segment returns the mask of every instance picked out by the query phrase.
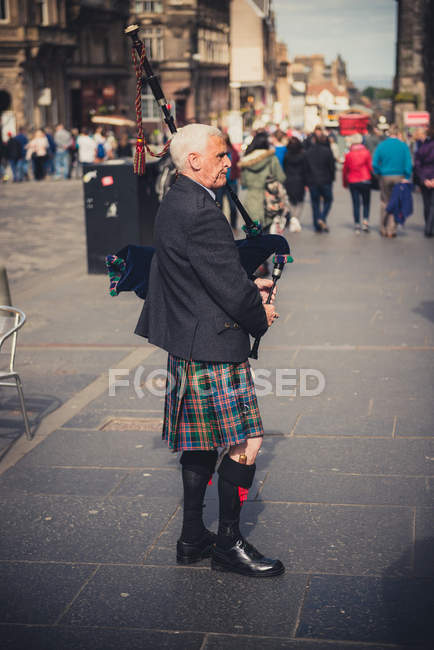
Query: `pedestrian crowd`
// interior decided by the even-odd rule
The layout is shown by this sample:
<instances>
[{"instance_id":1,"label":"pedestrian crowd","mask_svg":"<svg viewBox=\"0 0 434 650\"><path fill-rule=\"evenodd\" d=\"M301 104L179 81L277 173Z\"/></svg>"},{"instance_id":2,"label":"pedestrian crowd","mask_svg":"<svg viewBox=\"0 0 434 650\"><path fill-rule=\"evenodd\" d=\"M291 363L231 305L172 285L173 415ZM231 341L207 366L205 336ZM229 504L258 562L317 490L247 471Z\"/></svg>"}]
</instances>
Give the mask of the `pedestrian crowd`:
<instances>
[{"instance_id":1,"label":"pedestrian crowd","mask_svg":"<svg viewBox=\"0 0 434 650\"><path fill-rule=\"evenodd\" d=\"M288 225L290 233L301 230L300 222L306 191L309 191L314 232L319 233L330 233L328 218L333 204L333 185L336 179L336 168L342 164L342 185L349 190L355 234L369 233L371 192L377 190L380 194L380 214L379 233L386 238L396 237L398 229L413 212L412 192L419 185L423 200L426 237L434 236L434 129L430 127L418 131L409 146L397 125L391 124L385 134L370 126L366 135L355 133L345 139L346 151L344 156L340 156L338 145L334 134L318 126L307 136L297 132L282 132L279 128L261 129L252 134L237 165L240 171L230 169L232 178L240 178L241 186L247 193L245 204L250 215L260 222L265 232L283 232ZM275 204L269 209L271 194Z\"/></svg>"},{"instance_id":2,"label":"pedestrian crowd","mask_svg":"<svg viewBox=\"0 0 434 650\"><path fill-rule=\"evenodd\" d=\"M419 129L409 146L398 126L391 124L386 134L369 125L367 135L356 133L345 138L346 154L342 156L334 133L318 126L309 135L293 130L284 131L277 126L262 127L252 132L239 151L231 143L228 134L226 139L231 166L227 173L227 185L217 191L217 201L227 206L228 217L234 230L237 225L237 211L229 195L241 188L245 191L245 206L251 217L260 223L264 231L272 233L299 232L306 192L309 191L314 232L329 233L329 217L333 203L333 187L338 166L342 165L342 184L349 190L355 234L369 233L371 192L380 191L380 235L389 238L396 237L397 229L412 212L412 192L415 185L420 187L424 206L425 236L434 236L434 128ZM110 159L132 157L134 141L125 131L117 139L113 132L99 126L92 132L87 128L67 130L62 123L54 128L37 129L31 134L21 127L16 135L9 134L6 143L0 142L0 179L18 182L32 179L39 181L47 177L56 179L81 178L83 163L100 163Z\"/></svg>"},{"instance_id":3,"label":"pedestrian crowd","mask_svg":"<svg viewBox=\"0 0 434 650\"><path fill-rule=\"evenodd\" d=\"M0 180L16 182L26 181L32 179L40 181L46 178L63 179L78 178L82 176L82 163L97 163L116 158L132 157L133 149L129 135L124 132L117 141L113 131L107 131L102 127L97 127L93 132L84 126L81 130L75 129L67 130L63 124L59 124L54 128L37 129L30 133L20 127L16 135L9 133L5 142L0 140Z\"/></svg>"}]
</instances>

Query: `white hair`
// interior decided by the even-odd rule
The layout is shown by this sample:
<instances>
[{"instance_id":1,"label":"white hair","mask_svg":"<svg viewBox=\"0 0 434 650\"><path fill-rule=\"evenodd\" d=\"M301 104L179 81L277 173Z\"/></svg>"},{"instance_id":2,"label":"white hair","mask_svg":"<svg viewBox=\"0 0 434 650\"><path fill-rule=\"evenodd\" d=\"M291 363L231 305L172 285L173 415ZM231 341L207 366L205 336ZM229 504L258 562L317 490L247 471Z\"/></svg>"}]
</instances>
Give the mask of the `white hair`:
<instances>
[{"instance_id":1,"label":"white hair","mask_svg":"<svg viewBox=\"0 0 434 650\"><path fill-rule=\"evenodd\" d=\"M215 127L203 124L193 123L179 129L173 136L170 146L170 153L173 161L176 167L179 171L183 171L186 166L188 155L193 152L203 154L207 147L209 138L215 136L223 138L223 135L219 129Z\"/></svg>"},{"instance_id":2,"label":"white hair","mask_svg":"<svg viewBox=\"0 0 434 650\"><path fill-rule=\"evenodd\" d=\"M359 133L354 133L353 135L349 136L348 135L347 142L348 146L350 146L354 144L361 144L363 141L363 136Z\"/></svg>"}]
</instances>

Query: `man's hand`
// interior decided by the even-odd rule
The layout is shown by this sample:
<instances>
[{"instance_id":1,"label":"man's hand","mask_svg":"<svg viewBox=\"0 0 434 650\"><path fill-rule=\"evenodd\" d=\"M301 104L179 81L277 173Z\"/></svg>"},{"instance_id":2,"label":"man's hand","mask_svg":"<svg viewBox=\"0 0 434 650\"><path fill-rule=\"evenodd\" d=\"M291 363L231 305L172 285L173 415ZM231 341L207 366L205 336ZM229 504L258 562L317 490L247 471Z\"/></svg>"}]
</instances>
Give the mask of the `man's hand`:
<instances>
[{"instance_id":1,"label":"man's hand","mask_svg":"<svg viewBox=\"0 0 434 650\"><path fill-rule=\"evenodd\" d=\"M279 314L275 311L275 309L274 305L270 304L264 304L263 306L265 310L267 318L268 327L270 327L276 318L279 318Z\"/></svg>"},{"instance_id":2,"label":"man's hand","mask_svg":"<svg viewBox=\"0 0 434 650\"><path fill-rule=\"evenodd\" d=\"M434 186L434 179L427 179L424 181L424 185L428 188L431 188L431 190Z\"/></svg>"},{"instance_id":3,"label":"man's hand","mask_svg":"<svg viewBox=\"0 0 434 650\"><path fill-rule=\"evenodd\" d=\"M273 283L272 279L258 278L254 281L260 292L263 304L267 302ZM271 303L274 303L275 298L276 294L276 287L275 287L272 294Z\"/></svg>"}]
</instances>

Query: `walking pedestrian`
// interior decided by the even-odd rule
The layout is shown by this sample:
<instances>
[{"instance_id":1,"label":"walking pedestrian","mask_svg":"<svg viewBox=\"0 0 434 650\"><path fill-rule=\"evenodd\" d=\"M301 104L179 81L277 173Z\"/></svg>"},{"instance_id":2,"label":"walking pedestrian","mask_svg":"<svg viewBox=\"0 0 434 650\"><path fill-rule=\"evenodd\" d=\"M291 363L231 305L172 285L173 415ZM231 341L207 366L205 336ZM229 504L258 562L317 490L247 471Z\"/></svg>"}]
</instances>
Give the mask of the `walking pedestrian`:
<instances>
[{"instance_id":1,"label":"walking pedestrian","mask_svg":"<svg viewBox=\"0 0 434 650\"><path fill-rule=\"evenodd\" d=\"M311 197L313 224L315 232L320 233L324 232L329 233L329 228L327 222L327 218L330 211L333 200L332 185L335 179L335 160L329 145L327 137L323 134L319 135L317 129L312 139L312 143L305 153L307 165L307 183Z\"/></svg>"},{"instance_id":2,"label":"walking pedestrian","mask_svg":"<svg viewBox=\"0 0 434 650\"><path fill-rule=\"evenodd\" d=\"M78 160L80 168L80 174L82 174L82 167L83 163L94 163L96 156L97 145L94 139L90 137L88 129L85 127L83 127L77 139L78 155Z\"/></svg>"},{"instance_id":3,"label":"walking pedestrian","mask_svg":"<svg viewBox=\"0 0 434 650\"><path fill-rule=\"evenodd\" d=\"M8 140L6 144L6 156L10 167L12 172L13 182L18 182L22 179L19 176L19 170L18 163L22 155L22 149L21 144L17 138L17 137L12 135L12 133L8 133Z\"/></svg>"},{"instance_id":4,"label":"walking pedestrian","mask_svg":"<svg viewBox=\"0 0 434 650\"><path fill-rule=\"evenodd\" d=\"M54 139L56 147L55 156L55 178L58 179L62 178L66 179L69 177L70 165L70 149L72 138L71 133L67 130L65 128L63 124L58 124L55 130Z\"/></svg>"},{"instance_id":5,"label":"walking pedestrian","mask_svg":"<svg viewBox=\"0 0 434 650\"><path fill-rule=\"evenodd\" d=\"M364 143L366 147L372 156L376 148L381 141L381 133L379 129L375 127L369 122L367 126L368 133L364 139Z\"/></svg>"},{"instance_id":6,"label":"walking pedestrian","mask_svg":"<svg viewBox=\"0 0 434 650\"><path fill-rule=\"evenodd\" d=\"M4 143L2 133L0 128L0 179L2 182L6 182L8 180L6 172L7 159L6 156L6 144Z\"/></svg>"},{"instance_id":7,"label":"walking pedestrian","mask_svg":"<svg viewBox=\"0 0 434 650\"><path fill-rule=\"evenodd\" d=\"M103 163L107 156L108 147L106 134L105 130L101 127L97 127L93 137L96 144L96 148L95 161L97 163Z\"/></svg>"},{"instance_id":8,"label":"walking pedestrian","mask_svg":"<svg viewBox=\"0 0 434 650\"><path fill-rule=\"evenodd\" d=\"M306 150L308 149L320 139L321 139L324 134L322 127L320 125L316 125L312 133L308 134L305 138L303 142L303 145Z\"/></svg>"},{"instance_id":9,"label":"walking pedestrian","mask_svg":"<svg viewBox=\"0 0 434 650\"><path fill-rule=\"evenodd\" d=\"M28 161L26 157L27 148L29 141L24 127L19 127L18 133L16 137L19 142L21 146L21 156L17 164L17 171L19 179L29 181L28 168Z\"/></svg>"},{"instance_id":10,"label":"walking pedestrian","mask_svg":"<svg viewBox=\"0 0 434 650\"><path fill-rule=\"evenodd\" d=\"M232 191L238 194L238 181L241 174L239 166L240 157L237 150L233 146L228 134L224 134L224 139L226 143L228 156L231 162L231 165L227 172L227 179L226 183L223 187L216 190L216 198L222 207L224 198L226 195L230 208L230 222L233 229L235 230L237 226L237 209L230 196L228 189L229 186Z\"/></svg>"},{"instance_id":11,"label":"walking pedestrian","mask_svg":"<svg viewBox=\"0 0 434 650\"><path fill-rule=\"evenodd\" d=\"M78 150L77 139L80 131L76 128L71 128L71 142L69 148L69 163L68 178L79 178L80 172L78 162Z\"/></svg>"},{"instance_id":12,"label":"walking pedestrian","mask_svg":"<svg viewBox=\"0 0 434 650\"><path fill-rule=\"evenodd\" d=\"M120 137L118 146L116 152L117 158L133 157L133 152L132 145L129 138L128 133L122 133Z\"/></svg>"},{"instance_id":13,"label":"walking pedestrian","mask_svg":"<svg viewBox=\"0 0 434 650\"><path fill-rule=\"evenodd\" d=\"M304 203L305 191L305 187L307 183L307 167L306 158L302 143L297 137L291 137L288 142L287 149L283 162L283 168L286 176L285 187L289 198L290 206L290 227L297 227L300 223Z\"/></svg>"},{"instance_id":14,"label":"walking pedestrian","mask_svg":"<svg viewBox=\"0 0 434 650\"><path fill-rule=\"evenodd\" d=\"M45 127L44 132L49 143L49 147L45 163L45 174L49 176L54 176L55 172L55 163L54 165L56 150L56 144L54 139L53 130L51 127Z\"/></svg>"},{"instance_id":15,"label":"walking pedestrian","mask_svg":"<svg viewBox=\"0 0 434 650\"><path fill-rule=\"evenodd\" d=\"M373 163L373 172L379 176L380 190L380 235L392 238L396 236L396 224L393 215L387 212L386 208L392 195L393 188L397 183L404 182L409 182L412 172L412 163L410 150L407 144L400 139L400 131L397 125L392 124L389 129L388 137L378 145L374 152Z\"/></svg>"},{"instance_id":16,"label":"walking pedestrian","mask_svg":"<svg viewBox=\"0 0 434 650\"><path fill-rule=\"evenodd\" d=\"M352 143L349 151L346 155L342 171L343 175L343 187L349 188L352 200L355 231L357 235L361 233L360 218L360 201L363 205L363 215L362 228L364 232L369 233L369 227L370 200L371 188L371 177L373 172L371 155L367 148L362 144L363 138L361 134L354 134L351 138Z\"/></svg>"},{"instance_id":17,"label":"walking pedestrian","mask_svg":"<svg viewBox=\"0 0 434 650\"><path fill-rule=\"evenodd\" d=\"M241 185L247 189L246 209L252 218L259 221L265 231L272 224L272 218L265 219L265 189L267 181L267 177L271 176L276 178L282 185L285 181L285 175L279 161L269 143L268 136L264 130L256 134L248 147L247 147L245 156L240 160L241 176Z\"/></svg>"},{"instance_id":18,"label":"walking pedestrian","mask_svg":"<svg viewBox=\"0 0 434 650\"><path fill-rule=\"evenodd\" d=\"M161 203L157 216L154 237L155 252L152 262L148 294L135 332L168 352L168 373L163 430L163 438L173 451L181 451L183 490L183 521L181 534L177 544L177 563L187 565L212 556L212 569L233 572L252 577L278 576L285 571L281 561L265 558L240 533L241 506L255 475L255 460L262 443L263 430L248 358L250 347L249 334L254 337L262 335L278 316L273 304L264 304L272 287L271 280L250 280L242 267L229 224L215 202L215 191L224 185L230 163L225 142L219 129L201 124L191 124L175 132L169 148L179 173L178 178ZM204 494L216 466L218 446L227 449L218 467L219 522L217 535L206 529L202 517Z\"/></svg>"},{"instance_id":19,"label":"walking pedestrian","mask_svg":"<svg viewBox=\"0 0 434 650\"><path fill-rule=\"evenodd\" d=\"M271 136L270 139L271 143L275 150L275 154L283 168L283 162L287 148L287 144L288 140L285 133L278 127Z\"/></svg>"},{"instance_id":20,"label":"walking pedestrian","mask_svg":"<svg viewBox=\"0 0 434 650\"><path fill-rule=\"evenodd\" d=\"M46 169L46 164L50 147L49 142L43 130L39 129L38 128L28 144L26 156L27 160L32 160L33 166L34 179L38 181L45 179Z\"/></svg>"},{"instance_id":21,"label":"walking pedestrian","mask_svg":"<svg viewBox=\"0 0 434 650\"><path fill-rule=\"evenodd\" d=\"M425 226L424 233L426 237L434 237L434 124L431 124L427 131L425 141L419 146L415 156L415 168L416 176L420 184L423 201L424 211L424 218Z\"/></svg>"}]
</instances>

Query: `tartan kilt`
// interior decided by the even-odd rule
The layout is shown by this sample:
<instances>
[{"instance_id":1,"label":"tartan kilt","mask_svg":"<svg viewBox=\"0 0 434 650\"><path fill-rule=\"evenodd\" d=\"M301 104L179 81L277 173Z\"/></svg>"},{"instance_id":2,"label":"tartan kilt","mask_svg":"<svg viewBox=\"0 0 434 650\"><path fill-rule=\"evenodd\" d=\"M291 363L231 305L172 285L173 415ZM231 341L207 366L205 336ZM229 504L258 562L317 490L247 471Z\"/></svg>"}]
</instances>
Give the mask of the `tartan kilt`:
<instances>
[{"instance_id":1,"label":"tartan kilt","mask_svg":"<svg viewBox=\"0 0 434 650\"><path fill-rule=\"evenodd\" d=\"M204 362L181 359L169 353L168 360L163 432L162 437L173 451L194 450L209 450L219 447L231 446L244 442L247 438L263 436L263 428L249 362L236 363Z\"/></svg>"}]
</instances>

